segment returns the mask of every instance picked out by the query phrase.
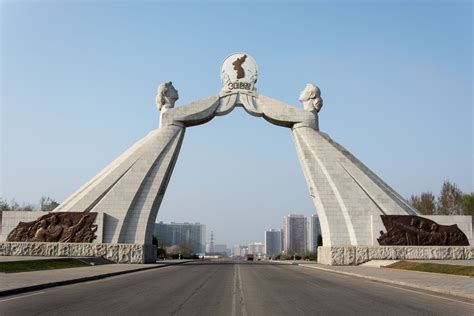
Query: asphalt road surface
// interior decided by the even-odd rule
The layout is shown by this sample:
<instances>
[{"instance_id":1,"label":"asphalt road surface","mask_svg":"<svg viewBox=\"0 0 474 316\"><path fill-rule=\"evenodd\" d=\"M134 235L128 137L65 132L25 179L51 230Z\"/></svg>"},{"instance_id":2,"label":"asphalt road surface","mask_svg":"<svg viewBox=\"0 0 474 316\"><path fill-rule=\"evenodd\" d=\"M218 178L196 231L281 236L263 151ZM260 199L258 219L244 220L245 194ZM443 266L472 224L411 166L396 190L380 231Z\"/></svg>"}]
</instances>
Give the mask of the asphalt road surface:
<instances>
[{"instance_id":1,"label":"asphalt road surface","mask_svg":"<svg viewBox=\"0 0 474 316\"><path fill-rule=\"evenodd\" d=\"M430 293L302 267L282 264L240 263L220 263L204 262L173 266L128 274L101 280L53 288L0 298L0 315L182 315L474 315L474 302L467 300Z\"/></svg>"}]
</instances>

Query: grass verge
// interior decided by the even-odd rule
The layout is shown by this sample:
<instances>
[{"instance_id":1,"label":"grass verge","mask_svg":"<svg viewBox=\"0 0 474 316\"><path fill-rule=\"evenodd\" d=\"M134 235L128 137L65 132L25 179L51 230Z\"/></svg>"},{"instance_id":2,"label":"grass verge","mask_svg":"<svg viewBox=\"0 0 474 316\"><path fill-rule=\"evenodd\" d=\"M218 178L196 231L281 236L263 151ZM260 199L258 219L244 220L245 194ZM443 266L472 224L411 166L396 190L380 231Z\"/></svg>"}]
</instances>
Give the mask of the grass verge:
<instances>
[{"instance_id":1,"label":"grass verge","mask_svg":"<svg viewBox=\"0 0 474 316\"><path fill-rule=\"evenodd\" d=\"M9 262L0 262L0 272L8 273L23 272L44 270L59 269L78 267L88 266L89 265L77 259L69 258L63 259L56 259L34 260L23 261Z\"/></svg>"},{"instance_id":2,"label":"grass verge","mask_svg":"<svg viewBox=\"0 0 474 316\"><path fill-rule=\"evenodd\" d=\"M399 269L417 271L448 274L467 276L474 276L474 266L465 266L445 264L430 263L412 262L404 261L400 261L387 266L385 268Z\"/></svg>"}]
</instances>

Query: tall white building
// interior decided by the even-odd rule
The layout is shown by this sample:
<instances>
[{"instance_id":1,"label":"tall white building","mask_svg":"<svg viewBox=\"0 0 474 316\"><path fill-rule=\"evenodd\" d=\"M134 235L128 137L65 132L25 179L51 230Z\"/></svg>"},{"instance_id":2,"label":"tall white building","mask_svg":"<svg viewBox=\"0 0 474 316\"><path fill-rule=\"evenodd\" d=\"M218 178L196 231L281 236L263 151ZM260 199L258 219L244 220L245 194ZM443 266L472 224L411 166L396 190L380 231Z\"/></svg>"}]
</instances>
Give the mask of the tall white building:
<instances>
[{"instance_id":1,"label":"tall white building","mask_svg":"<svg viewBox=\"0 0 474 316\"><path fill-rule=\"evenodd\" d=\"M282 242L282 231L280 230L270 229L272 230L267 230L265 233L265 253L268 257L269 256L275 255L281 253L283 249Z\"/></svg>"},{"instance_id":2,"label":"tall white building","mask_svg":"<svg viewBox=\"0 0 474 316\"><path fill-rule=\"evenodd\" d=\"M306 253L306 219L304 215L297 215L291 214L284 217L283 234L283 238L284 242L283 245L285 253L296 253L301 255Z\"/></svg>"},{"instance_id":3,"label":"tall white building","mask_svg":"<svg viewBox=\"0 0 474 316\"><path fill-rule=\"evenodd\" d=\"M259 255L263 255L264 253L264 244L260 242L256 242L248 244L248 254Z\"/></svg>"},{"instance_id":4,"label":"tall white building","mask_svg":"<svg viewBox=\"0 0 474 316\"><path fill-rule=\"evenodd\" d=\"M307 218L307 251L310 252L316 252L317 250L317 240L318 236L321 232L319 218L316 214L313 214Z\"/></svg>"},{"instance_id":5,"label":"tall white building","mask_svg":"<svg viewBox=\"0 0 474 316\"><path fill-rule=\"evenodd\" d=\"M241 245L235 245L233 248L233 256L236 257L243 257L247 254L248 248L247 246Z\"/></svg>"}]
</instances>

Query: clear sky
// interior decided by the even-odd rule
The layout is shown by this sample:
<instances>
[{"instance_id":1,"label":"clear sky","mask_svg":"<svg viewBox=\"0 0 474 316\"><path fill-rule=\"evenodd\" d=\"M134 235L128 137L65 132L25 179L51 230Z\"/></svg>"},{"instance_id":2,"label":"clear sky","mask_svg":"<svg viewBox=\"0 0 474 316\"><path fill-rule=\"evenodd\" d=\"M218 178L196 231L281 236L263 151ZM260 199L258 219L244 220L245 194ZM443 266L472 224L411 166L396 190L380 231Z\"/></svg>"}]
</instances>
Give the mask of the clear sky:
<instances>
[{"instance_id":1,"label":"clear sky","mask_svg":"<svg viewBox=\"0 0 474 316\"><path fill-rule=\"evenodd\" d=\"M437 194L443 180L452 180L465 191L473 191L473 139L472 22L473 6L471 1L218 1L119 2L109 1L1 1L1 197L35 204L43 194L61 201L136 141L158 126L159 114L154 103L157 84L171 80L180 93L177 106L218 93L220 89L219 67L229 53L244 51L253 56L259 65L258 91L263 94L300 107L297 98L306 83L313 82L321 88L324 106L320 114L320 128L349 150L403 196L428 190ZM289 213L312 214L314 210L289 132L245 113L241 108L226 116L216 118L207 124L188 129L176 167L158 216L158 221L201 222L215 233L216 242L230 245L263 240L264 229L281 227L284 215Z\"/></svg>"}]
</instances>

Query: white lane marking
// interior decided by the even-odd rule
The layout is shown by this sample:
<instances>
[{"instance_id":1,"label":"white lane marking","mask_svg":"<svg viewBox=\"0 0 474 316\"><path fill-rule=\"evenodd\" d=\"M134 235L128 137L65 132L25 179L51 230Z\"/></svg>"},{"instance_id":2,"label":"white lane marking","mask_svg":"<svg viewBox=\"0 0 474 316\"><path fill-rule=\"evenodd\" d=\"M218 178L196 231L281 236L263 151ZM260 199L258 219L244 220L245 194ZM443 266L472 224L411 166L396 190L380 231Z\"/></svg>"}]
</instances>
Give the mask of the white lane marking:
<instances>
[{"instance_id":1,"label":"white lane marking","mask_svg":"<svg viewBox=\"0 0 474 316\"><path fill-rule=\"evenodd\" d=\"M237 287L237 264L235 264L234 267L234 272L233 285L232 292L233 290L232 297L232 316L236 316L236 305Z\"/></svg>"},{"instance_id":2,"label":"white lane marking","mask_svg":"<svg viewBox=\"0 0 474 316\"><path fill-rule=\"evenodd\" d=\"M44 293L43 291L41 292L34 293L18 296L12 297L0 300L0 302L2 302L16 299L23 298L31 296L38 295Z\"/></svg>"},{"instance_id":3,"label":"white lane marking","mask_svg":"<svg viewBox=\"0 0 474 316\"><path fill-rule=\"evenodd\" d=\"M238 280L240 292L240 296L241 311L243 316L247 316L247 312L246 310L244 297L243 290L243 286L241 278L240 269L240 264L237 264Z\"/></svg>"}]
</instances>

